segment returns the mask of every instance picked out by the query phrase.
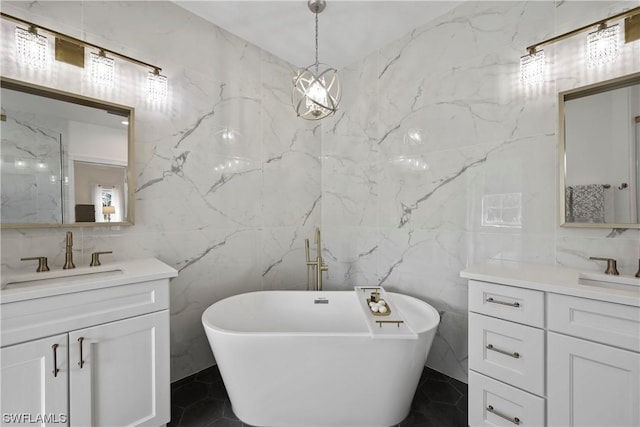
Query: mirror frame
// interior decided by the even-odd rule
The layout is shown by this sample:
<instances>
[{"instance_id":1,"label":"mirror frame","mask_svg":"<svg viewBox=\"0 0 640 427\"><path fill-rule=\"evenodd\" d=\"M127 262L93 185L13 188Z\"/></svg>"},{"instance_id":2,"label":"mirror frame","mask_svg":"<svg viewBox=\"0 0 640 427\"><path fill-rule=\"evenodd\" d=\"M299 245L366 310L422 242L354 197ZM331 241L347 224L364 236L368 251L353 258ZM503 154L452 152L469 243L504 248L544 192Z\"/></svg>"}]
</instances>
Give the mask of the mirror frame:
<instances>
[{"instance_id":1,"label":"mirror frame","mask_svg":"<svg viewBox=\"0 0 640 427\"><path fill-rule=\"evenodd\" d=\"M114 222L85 222L63 223L1 223L0 228L5 229L48 228L61 228L129 226L135 224L135 143L134 139L135 119L135 112L133 107L126 106L84 96L22 81L2 76L0 80L0 87L57 100L114 112L120 115L128 115L129 119L128 131L127 164L127 181L128 179L126 221Z\"/></svg>"},{"instance_id":2,"label":"mirror frame","mask_svg":"<svg viewBox=\"0 0 640 427\"><path fill-rule=\"evenodd\" d=\"M640 229L640 223L630 223L626 224L614 223L582 223L566 222L565 190L566 162L565 108L565 102L569 100L613 90L629 86L640 83L640 72L584 86L561 92L558 95L558 133L559 141L558 168L559 186L558 190L559 216L559 222L561 227L576 228L625 229ZM640 152L635 154L640 157Z\"/></svg>"}]
</instances>

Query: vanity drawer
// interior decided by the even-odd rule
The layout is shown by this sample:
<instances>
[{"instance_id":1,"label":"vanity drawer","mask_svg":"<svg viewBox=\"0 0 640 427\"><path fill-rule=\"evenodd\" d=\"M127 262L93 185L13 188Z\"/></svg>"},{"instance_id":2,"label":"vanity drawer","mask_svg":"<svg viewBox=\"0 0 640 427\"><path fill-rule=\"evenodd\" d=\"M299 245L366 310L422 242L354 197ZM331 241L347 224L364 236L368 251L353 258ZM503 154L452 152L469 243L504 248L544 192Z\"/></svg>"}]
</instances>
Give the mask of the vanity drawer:
<instances>
[{"instance_id":1,"label":"vanity drawer","mask_svg":"<svg viewBox=\"0 0 640 427\"><path fill-rule=\"evenodd\" d=\"M469 370L469 382L468 425L473 426L534 426L539 427L545 425L545 403L544 399Z\"/></svg>"},{"instance_id":2,"label":"vanity drawer","mask_svg":"<svg viewBox=\"0 0 640 427\"><path fill-rule=\"evenodd\" d=\"M539 395L544 395L544 378L545 334L543 330L473 313L469 313L469 368L501 381L505 382Z\"/></svg>"},{"instance_id":3,"label":"vanity drawer","mask_svg":"<svg viewBox=\"0 0 640 427\"><path fill-rule=\"evenodd\" d=\"M11 302L2 304L0 338L3 347L9 345L122 319L162 310L169 309L169 279L135 283L111 287Z\"/></svg>"},{"instance_id":4,"label":"vanity drawer","mask_svg":"<svg viewBox=\"0 0 640 427\"><path fill-rule=\"evenodd\" d=\"M480 313L528 325L542 328L544 325L544 292L502 285L492 283L469 280L469 311Z\"/></svg>"},{"instance_id":5,"label":"vanity drawer","mask_svg":"<svg viewBox=\"0 0 640 427\"><path fill-rule=\"evenodd\" d=\"M625 305L558 294L548 294L548 302L547 321L549 330L563 333L569 335L607 344L637 352L640 352L640 307Z\"/></svg>"}]
</instances>

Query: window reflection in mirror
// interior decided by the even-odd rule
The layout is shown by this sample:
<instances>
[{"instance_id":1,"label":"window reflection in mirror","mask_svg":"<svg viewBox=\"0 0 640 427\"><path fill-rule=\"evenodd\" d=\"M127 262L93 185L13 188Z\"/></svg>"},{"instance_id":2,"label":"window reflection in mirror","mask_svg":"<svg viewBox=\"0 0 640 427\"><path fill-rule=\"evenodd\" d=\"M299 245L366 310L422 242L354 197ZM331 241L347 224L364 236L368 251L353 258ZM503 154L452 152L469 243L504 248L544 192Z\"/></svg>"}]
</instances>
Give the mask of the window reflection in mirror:
<instances>
[{"instance_id":1,"label":"window reflection in mirror","mask_svg":"<svg viewBox=\"0 0 640 427\"><path fill-rule=\"evenodd\" d=\"M560 94L560 131L562 152L561 195L560 200L562 208L561 217L562 225L607 228L639 228L640 198L639 194L640 182L638 171L640 160L640 139L636 117L640 115L640 73L630 76L565 92Z\"/></svg>"},{"instance_id":2,"label":"window reflection in mirror","mask_svg":"<svg viewBox=\"0 0 640 427\"><path fill-rule=\"evenodd\" d=\"M3 227L80 225L113 224L132 224L133 157L132 142L133 109L3 78L1 99L2 109L1 194L2 198L1 219Z\"/></svg>"},{"instance_id":3,"label":"window reflection in mirror","mask_svg":"<svg viewBox=\"0 0 640 427\"><path fill-rule=\"evenodd\" d=\"M75 222L122 222L126 211L126 196L127 192L126 167L122 166L93 163L78 161L74 161L73 171L74 175L74 195L75 205L74 218ZM105 210L107 206L111 208Z\"/></svg>"}]
</instances>

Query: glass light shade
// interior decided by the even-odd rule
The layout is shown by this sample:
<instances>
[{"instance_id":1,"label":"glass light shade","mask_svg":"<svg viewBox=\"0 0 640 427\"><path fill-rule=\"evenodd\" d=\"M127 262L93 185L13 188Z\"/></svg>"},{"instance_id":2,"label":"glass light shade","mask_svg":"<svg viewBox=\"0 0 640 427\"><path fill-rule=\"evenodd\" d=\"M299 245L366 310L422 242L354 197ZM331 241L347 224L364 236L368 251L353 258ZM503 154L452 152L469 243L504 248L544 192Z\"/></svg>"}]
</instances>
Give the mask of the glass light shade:
<instances>
[{"instance_id":1,"label":"glass light shade","mask_svg":"<svg viewBox=\"0 0 640 427\"><path fill-rule=\"evenodd\" d=\"M336 69L329 67L324 64L314 64L304 69L300 69L293 80L292 99L292 103L297 115L305 119L312 120L318 120L328 116L334 114L338 107L341 96L341 87Z\"/></svg>"},{"instance_id":2,"label":"glass light shade","mask_svg":"<svg viewBox=\"0 0 640 427\"><path fill-rule=\"evenodd\" d=\"M22 170L29 168L29 162L26 160L19 158L18 158L14 160L14 165L15 169Z\"/></svg>"},{"instance_id":3,"label":"glass light shade","mask_svg":"<svg viewBox=\"0 0 640 427\"><path fill-rule=\"evenodd\" d=\"M424 144L423 137L424 133L422 129L418 128L409 128L404 135L404 144L409 145L415 146Z\"/></svg>"},{"instance_id":4,"label":"glass light shade","mask_svg":"<svg viewBox=\"0 0 640 427\"><path fill-rule=\"evenodd\" d=\"M620 28L618 24L616 25L599 29L596 31L588 34L587 41L587 63L589 67L596 66L608 63L612 61L617 57L619 50Z\"/></svg>"},{"instance_id":5,"label":"glass light shade","mask_svg":"<svg viewBox=\"0 0 640 427\"><path fill-rule=\"evenodd\" d=\"M102 55L96 54L92 52L90 55L90 78L95 84L106 87L113 87L115 82L115 60Z\"/></svg>"},{"instance_id":6,"label":"glass light shade","mask_svg":"<svg viewBox=\"0 0 640 427\"><path fill-rule=\"evenodd\" d=\"M147 86L146 88L148 100L154 102L160 102L166 100L168 96L168 82L167 77L154 72L148 72L147 77Z\"/></svg>"},{"instance_id":7,"label":"glass light shade","mask_svg":"<svg viewBox=\"0 0 640 427\"><path fill-rule=\"evenodd\" d=\"M520 65L521 81L526 84L538 84L543 82L544 78L544 66L545 60L544 51L540 50L521 57L520 60Z\"/></svg>"},{"instance_id":8,"label":"glass light shade","mask_svg":"<svg viewBox=\"0 0 640 427\"><path fill-rule=\"evenodd\" d=\"M213 167L214 172L218 172L222 174L229 174L240 173L249 170L253 167L253 163L250 159L242 157L228 157L218 164Z\"/></svg>"},{"instance_id":9,"label":"glass light shade","mask_svg":"<svg viewBox=\"0 0 640 427\"><path fill-rule=\"evenodd\" d=\"M18 27L15 32L16 46L18 61L22 64L33 68L42 69L46 68L49 64L49 51L47 39L45 36L37 34L35 31L31 31Z\"/></svg>"},{"instance_id":10,"label":"glass light shade","mask_svg":"<svg viewBox=\"0 0 640 427\"><path fill-rule=\"evenodd\" d=\"M38 160L36 164L36 169L41 172L49 170L48 169L48 165L45 161L41 160Z\"/></svg>"},{"instance_id":11,"label":"glass light shade","mask_svg":"<svg viewBox=\"0 0 640 427\"><path fill-rule=\"evenodd\" d=\"M217 135L218 140L226 145L232 145L237 143L241 141L242 135L240 131L236 129L230 127L226 127L216 132L216 137Z\"/></svg>"},{"instance_id":12,"label":"glass light shade","mask_svg":"<svg viewBox=\"0 0 640 427\"><path fill-rule=\"evenodd\" d=\"M394 165L402 169L412 172L426 172L430 167L428 163L420 156L406 156L400 155L390 159L390 162Z\"/></svg>"}]
</instances>

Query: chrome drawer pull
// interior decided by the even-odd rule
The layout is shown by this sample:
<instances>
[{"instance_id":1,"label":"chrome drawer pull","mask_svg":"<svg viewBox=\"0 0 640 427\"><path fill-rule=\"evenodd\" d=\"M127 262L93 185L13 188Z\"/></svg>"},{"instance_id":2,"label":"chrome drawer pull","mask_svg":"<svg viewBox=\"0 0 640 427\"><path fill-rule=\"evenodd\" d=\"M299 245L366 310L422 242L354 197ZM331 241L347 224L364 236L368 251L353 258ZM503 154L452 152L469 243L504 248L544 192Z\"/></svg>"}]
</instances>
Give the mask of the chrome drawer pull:
<instances>
[{"instance_id":1,"label":"chrome drawer pull","mask_svg":"<svg viewBox=\"0 0 640 427\"><path fill-rule=\"evenodd\" d=\"M493 406L492 405L488 405L486 409L490 412L502 418L511 422L516 425L520 425L521 421L518 417L513 417L513 418L500 413L500 412L494 410Z\"/></svg>"},{"instance_id":2,"label":"chrome drawer pull","mask_svg":"<svg viewBox=\"0 0 640 427\"><path fill-rule=\"evenodd\" d=\"M506 355L517 359L520 358L520 354L517 352L513 352L513 353L503 350L496 348L491 344L488 344L486 347L487 349Z\"/></svg>"},{"instance_id":3,"label":"chrome drawer pull","mask_svg":"<svg viewBox=\"0 0 640 427\"><path fill-rule=\"evenodd\" d=\"M520 307L520 304L517 302L509 303L511 302L506 302L495 300L491 297L486 298L486 302L503 305L515 307Z\"/></svg>"}]
</instances>

